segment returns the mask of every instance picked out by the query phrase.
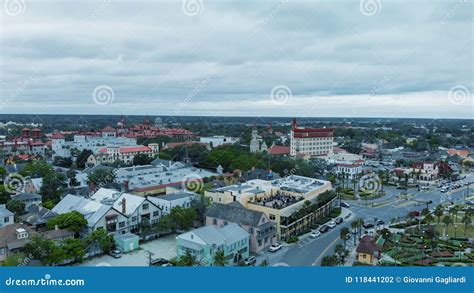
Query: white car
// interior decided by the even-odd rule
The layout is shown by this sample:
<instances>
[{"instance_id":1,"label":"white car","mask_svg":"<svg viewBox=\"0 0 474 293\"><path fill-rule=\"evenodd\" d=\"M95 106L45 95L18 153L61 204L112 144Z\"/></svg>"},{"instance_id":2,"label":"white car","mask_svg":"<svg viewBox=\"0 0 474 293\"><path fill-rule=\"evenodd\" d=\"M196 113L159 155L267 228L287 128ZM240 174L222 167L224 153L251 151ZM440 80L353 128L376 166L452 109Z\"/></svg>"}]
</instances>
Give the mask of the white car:
<instances>
[{"instance_id":1,"label":"white car","mask_svg":"<svg viewBox=\"0 0 474 293\"><path fill-rule=\"evenodd\" d=\"M276 243L272 244L269 248L270 253L271 252L275 252L281 249L282 247L282 245L278 243Z\"/></svg>"},{"instance_id":2,"label":"white car","mask_svg":"<svg viewBox=\"0 0 474 293\"><path fill-rule=\"evenodd\" d=\"M311 238L316 238L320 236L321 234L319 231L315 230L316 231L312 231L310 235Z\"/></svg>"},{"instance_id":3,"label":"white car","mask_svg":"<svg viewBox=\"0 0 474 293\"><path fill-rule=\"evenodd\" d=\"M328 225L331 229L332 228L336 227L336 222L334 221L332 221L328 223Z\"/></svg>"}]
</instances>

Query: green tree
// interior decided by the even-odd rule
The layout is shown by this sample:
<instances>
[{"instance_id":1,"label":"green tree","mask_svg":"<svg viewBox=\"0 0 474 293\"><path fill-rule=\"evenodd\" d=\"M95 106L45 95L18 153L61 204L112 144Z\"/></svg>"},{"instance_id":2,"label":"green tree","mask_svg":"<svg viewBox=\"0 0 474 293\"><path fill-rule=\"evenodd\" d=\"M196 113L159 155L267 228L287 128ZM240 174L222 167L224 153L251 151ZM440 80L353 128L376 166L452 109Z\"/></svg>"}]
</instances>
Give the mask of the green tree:
<instances>
[{"instance_id":1,"label":"green tree","mask_svg":"<svg viewBox=\"0 0 474 293\"><path fill-rule=\"evenodd\" d=\"M20 173L21 175L26 177L28 176L34 178L44 177L49 174L54 172L53 171L52 166L45 162L41 160L36 160L26 164L22 171Z\"/></svg>"},{"instance_id":2,"label":"green tree","mask_svg":"<svg viewBox=\"0 0 474 293\"><path fill-rule=\"evenodd\" d=\"M85 255L86 251L86 242L80 239L68 238L69 239L65 239L62 243L61 246L65 255L65 259L73 261L78 262L82 261Z\"/></svg>"},{"instance_id":3,"label":"green tree","mask_svg":"<svg viewBox=\"0 0 474 293\"><path fill-rule=\"evenodd\" d=\"M200 262L195 255L191 254L188 250L186 253L179 258L178 263L179 266L197 266L201 264Z\"/></svg>"},{"instance_id":4,"label":"green tree","mask_svg":"<svg viewBox=\"0 0 474 293\"><path fill-rule=\"evenodd\" d=\"M99 245L103 252L107 253L113 249L114 245L114 240L113 236L108 234L106 230L102 228L94 230L86 239L86 242L88 245L95 244Z\"/></svg>"},{"instance_id":5,"label":"green tree","mask_svg":"<svg viewBox=\"0 0 474 293\"><path fill-rule=\"evenodd\" d=\"M350 232L349 228L345 227L343 227L340 231L340 239L342 239L344 243L344 250L346 247L346 243L349 238L350 240Z\"/></svg>"},{"instance_id":6,"label":"green tree","mask_svg":"<svg viewBox=\"0 0 474 293\"><path fill-rule=\"evenodd\" d=\"M25 256L24 253L12 253L14 254L10 254L2 263L2 266L14 266L16 267L22 265L22 262Z\"/></svg>"},{"instance_id":7,"label":"green tree","mask_svg":"<svg viewBox=\"0 0 474 293\"><path fill-rule=\"evenodd\" d=\"M335 247L335 253L337 257L338 261L338 265L339 264L343 265L345 263L346 251L346 250L342 245L338 244Z\"/></svg>"},{"instance_id":8,"label":"green tree","mask_svg":"<svg viewBox=\"0 0 474 293\"><path fill-rule=\"evenodd\" d=\"M66 179L63 174L51 172L47 174L43 178L43 179L39 194L43 195L43 200L47 200L49 199L56 203L59 202L61 194L63 193Z\"/></svg>"},{"instance_id":9,"label":"green tree","mask_svg":"<svg viewBox=\"0 0 474 293\"><path fill-rule=\"evenodd\" d=\"M441 218L444 214L443 207L441 205L437 205L435 209L434 214L437 218L437 224L439 225L441 221Z\"/></svg>"},{"instance_id":10,"label":"green tree","mask_svg":"<svg viewBox=\"0 0 474 293\"><path fill-rule=\"evenodd\" d=\"M150 163L153 159L153 158L145 154L138 154L134 156L133 161L133 165L146 165L150 164Z\"/></svg>"},{"instance_id":11,"label":"green tree","mask_svg":"<svg viewBox=\"0 0 474 293\"><path fill-rule=\"evenodd\" d=\"M228 262L227 261L223 250L220 250L216 252L213 259L213 265L216 266L223 266L227 265Z\"/></svg>"},{"instance_id":12,"label":"green tree","mask_svg":"<svg viewBox=\"0 0 474 293\"><path fill-rule=\"evenodd\" d=\"M115 181L116 175L114 171L115 170L105 169L100 169L91 173L88 177L88 182L93 184L97 186L101 186L109 183L113 183Z\"/></svg>"},{"instance_id":13,"label":"green tree","mask_svg":"<svg viewBox=\"0 0 474 293\"><path fill-rule=\"evenodd\" d=\"M336 255L329 255L331 256L327 256L323 257L321 264L321 266L334 266L338 265L339 261Z\"/></svg>"},{"instance_id":14,"label":"green tree","mask_svg":"<svg viewBox=\"0 0 474 293\"><path fill-rule=\"evenodd\" d=\"M6 205L7 209L14 213L16 215L20 215L24 213L25 211L25 203L21 201L17 200L9 200Z\"/></svg>"},{"instance_id":15,"label":"green tree","mask_svg":"<svg viewBox=\"0 0 474 293\"><path fill-rule=\"evenodd\" d=\"M445 215L442 220L445 225L446 231L448 230L449 225L453 223L452 218L450 216L446 215Z\"/></svg>"},{"instance_id":16,"label":"green tree","mask_svg":"<svg viewBox=\"0 0 474 293\"><path fill-rule=\"evenodd\" d=\"M76 171L72 168L67 171L66 176L68 178L69 182L69 186L74 187L79 185L79 183L76 177Z\"/></svg>"},{"instance_id":17,"label":"green tree","mask_svg":"<svg viewBox=\"0 0 474 293\"><path fill-rule=\"evenodd\" d=\"M464 214L464 218L463 216L462 221L464 225L464 235L467 236L467 231L468 227L472 224L472 221L471 216L469 212L467 212Z\"/></svg>"},{"instance_id":18,"label":"green tree","mask_svg":"<svg viewBox=\"0 0 474 293\"><path fill-rule=\"evenodd\" d=\"M61 229L68 229L76 233L80 232L87 226L87 221L82 214L77 211L72 211L72 212L61 214L55 217L48 220L47 225L48 229L54 229L56 225Z\"/></svg>"}]
</instances>

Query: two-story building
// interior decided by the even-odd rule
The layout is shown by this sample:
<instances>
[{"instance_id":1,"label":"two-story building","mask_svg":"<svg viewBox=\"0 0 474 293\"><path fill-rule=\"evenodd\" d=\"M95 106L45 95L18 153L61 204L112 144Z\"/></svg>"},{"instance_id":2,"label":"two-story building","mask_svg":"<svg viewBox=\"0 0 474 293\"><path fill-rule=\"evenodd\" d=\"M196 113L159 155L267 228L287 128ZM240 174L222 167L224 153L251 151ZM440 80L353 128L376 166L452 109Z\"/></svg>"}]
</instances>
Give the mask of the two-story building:
<instances>
[{"instance_id":1,"label":"two-story building","mask_svg":"<svg viewBox=\"0 0 474 293\"><path fill-rule=\"evenodd\" d=\"M257 254L264 252L267 248L277 241L276 228L275 223L270 221L266 215L262 212L252 210L244 208L239 202L234 202L227 204L213 203L208 209L206 213L206 225L212 225L218 227L223 227L231 223L236 223L246 231L248 232L250 236L249 240L250 252Z\"/></svg>"},{"instance_id":2,"label":"two-story building","mask_svg":"<svg viewBox=\"0 0 474 293\"><path fill-rule=\"evenodd\" d=\"M197 195L191 192L178 192L172 193L166 195L158 196L148 196L147 199L154 204L159 207L162 211L163 215L166 215L170 213L172 209L176 207L189 208L191 207L193 201L196 199Z\"/></svg>"},{"instance_id":3,"label":"two-story building","mask_svg":"<svg viewBox=\"0 0 474 293\"><path fill-rule=\"evenodd\" d=\"M221 228L218 228L214 226L206 226L181 234L177 236L177 256L180 257L190 252L203 265L212 265L214 262L214 257L218 251L223 251L228 265L236 264L249 256L249 241L250 235L245 230L235 223L231 223Z\"/></svg>"},{"instance_id":4,"label":"two-story building","mask_svg":"<svg viewBox=\"0 0 474 293\"><path fill-rule=\"evenodd\" d=\"M92 199L113 208L127 218L126 219L126 225L127 232L136 233L140 233L140 225L154 224L161 216L161 209L156 205L144 197L126 193L119 192L115 190L103 188L100 188L95 194L91 196Z\"/></svg>"}]
</instances>

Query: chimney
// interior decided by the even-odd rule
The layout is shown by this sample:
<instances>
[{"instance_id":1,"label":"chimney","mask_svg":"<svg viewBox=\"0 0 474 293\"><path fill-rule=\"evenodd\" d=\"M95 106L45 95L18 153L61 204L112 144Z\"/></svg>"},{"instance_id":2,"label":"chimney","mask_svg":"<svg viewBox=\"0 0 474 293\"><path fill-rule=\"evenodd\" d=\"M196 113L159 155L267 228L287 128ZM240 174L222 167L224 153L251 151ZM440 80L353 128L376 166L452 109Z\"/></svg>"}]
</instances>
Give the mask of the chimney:
<instances>
[{"instance_id":1,"label":"chimney","mask_svg":"<svg viewBox=\"0 0 474 293\"><path fill-rule=\"evenodd\" d=\"M122 208L122 214L125 214L126 212L126 201L125 197L124 197L121 202Z\"/></svg>"}]
</instances>

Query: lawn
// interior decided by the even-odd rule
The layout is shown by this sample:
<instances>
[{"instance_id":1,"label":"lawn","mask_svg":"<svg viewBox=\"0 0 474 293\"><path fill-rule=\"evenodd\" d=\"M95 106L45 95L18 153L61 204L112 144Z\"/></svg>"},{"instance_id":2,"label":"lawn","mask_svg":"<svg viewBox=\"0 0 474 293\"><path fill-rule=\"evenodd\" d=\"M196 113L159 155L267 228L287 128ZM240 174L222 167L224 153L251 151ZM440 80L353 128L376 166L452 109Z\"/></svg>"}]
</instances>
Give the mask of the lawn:
<instances>
[{"instance_id":1,"label":"lawn","mask_svg":"<svg viewBox=\"0 0 474 293\"><path fill-rule=\"evenodd\" d=\"M437 226L436 228L439 233L444 236L448 235L450 237L465 237L470 238L474 237L474 226L469 226L467 229L466 234L463 232L465 232L465 228L464 224L457 224L457 228L453 225L449 225L449 226L446 232L446 227L443 223L439 225L435 225ZM455 232L456 229L456 233Z\"/></svg>"}]
</instances>

